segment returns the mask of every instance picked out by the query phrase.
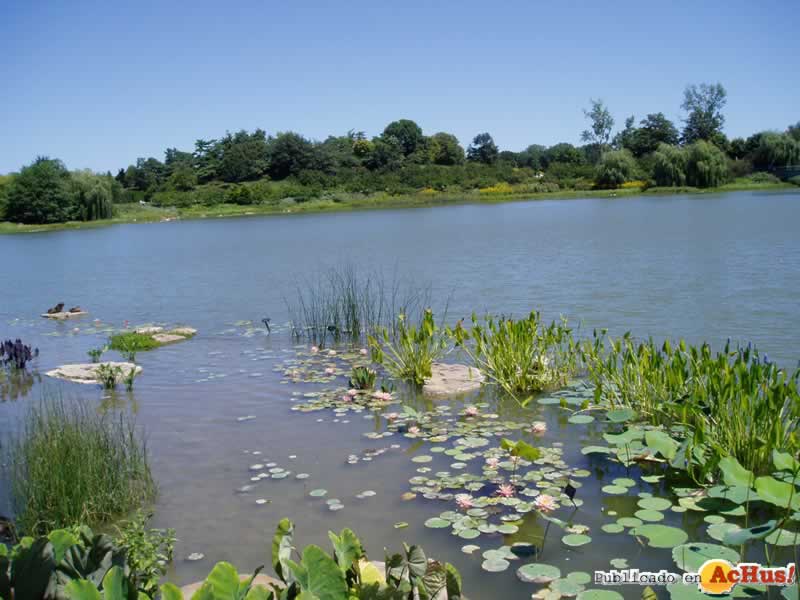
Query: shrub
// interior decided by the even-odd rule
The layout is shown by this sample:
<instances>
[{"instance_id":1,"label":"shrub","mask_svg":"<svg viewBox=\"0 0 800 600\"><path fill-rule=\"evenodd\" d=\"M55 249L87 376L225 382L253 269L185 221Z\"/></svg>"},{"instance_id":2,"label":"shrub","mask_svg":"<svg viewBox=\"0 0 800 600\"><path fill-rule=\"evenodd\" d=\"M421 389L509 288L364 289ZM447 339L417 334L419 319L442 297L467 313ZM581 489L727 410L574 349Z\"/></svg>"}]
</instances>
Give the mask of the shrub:
<instances>
[{"instance_id":1,"label":"shrub","mask_svg":"<svg viewBox=\"0 0 800 600\"><path fill-rule=\"evenodd\" d=\"M73 197L70 190L70 175L62 162L39 156L31 165L24 167L13 180L7 193L6 217L9 221L30 224L58 223L68 221L73 213Z\"/></svg>"},{"instance_id":2,"label":"shrub","mask_svg":"<svg viewBox=\"0 0 800 600\"><path fill-rule=\"evenodd\" d=\"M124 353L135 353L139 351L146 351L154 349L161 345L149 335L135 332L125 332L112 335L109 341L108 348Z\"/></svg>"},{"instance_id":3,"label":"shrub","mask_svg":"<svg viewBox=\"0 0 800 600\"><path fill-rule=\"evenodd\" d=\"M117 526L117 533L114 539L116 545L124 549L134 588L154 597L157 590L159 581L166 573L166 566L172 561L176 539L174 529L147 529L147 522L153 516L138 510L135 515Z\"/></svg>"},{"instance_id":4,"label":"shrub","mask_svg":"<svg viewBox=\"0 0 800 600\"><path fill-rule=\"evenodd\" d=\"M374 388L377 375L376 371L365 366L356 366L353 367L349 382L349 387L359 390L370 390Z\"/></svg>"},{"instance_id":5,"label":"shrub","mask_svg":"<svg viewBox=\"0 0 800 600\"><path fill-rule=\"evenodd\" d=\"M746 178L753 183L762 183L777 184L781 182L781 180L773 174L765 172L756 172L751 174Z\"/></svg>"},{"instance_id":6,"label":"shrub","mask_svg":"<svg viewBox=\"0 0 800 600\"><path fill-rule=\"evenodd\" d=\"M686 178L688 184L700 188L717 187L725 183L729 175L727 160L725 154L713 144L703 141L697 141L687 147L687 155Z\"/></svg>"},{"instance_id":7,"label":"shrub","mask_svg":"<svg viewBox=\"0 0 800 600\"><path fill-rule=\"evenodd\" d=\"M150 470L145 446L138 436L134 426L123 414L117 416L101 415L83 403L67 405L61 400L44 398L39 405L32 407L20 435L10 445L8 458L12 496L20 530L29 534L42 533L78 522L101 524L138 507L142 503L153 499L156 489Z\"/></svg>"},{"instance_id":8,"label":"shrub","mask_svg":"<svg viewBox=\"0 0 800 600\"><path fill-rule=\"evenodd\" d=\"M636 162L632 154L626 150L608 151L602 155L596 170L595 179L598 185L605 186L616 187L633 178L637 168Z\"/></svg>"},{"instance_id":9,"label":"shrub","mask_svg":"<svg viewBox=\"0 0 800 600\"><path fill-rule=\"evenodd\" d=\"M788 179L788 182L798 186L800 186L800 175Z\"/></svg>"},{"instance_id":10,"label":"shrub","mask_svg":"<svg viewBox=\"0 0 800 600\"><path fill-rule=\"evenodd\" d=\"M648 182L644 180L634 180L623 183L620 187L623 189L643 189L648 187Z\"/></svg>"}]
</instances>

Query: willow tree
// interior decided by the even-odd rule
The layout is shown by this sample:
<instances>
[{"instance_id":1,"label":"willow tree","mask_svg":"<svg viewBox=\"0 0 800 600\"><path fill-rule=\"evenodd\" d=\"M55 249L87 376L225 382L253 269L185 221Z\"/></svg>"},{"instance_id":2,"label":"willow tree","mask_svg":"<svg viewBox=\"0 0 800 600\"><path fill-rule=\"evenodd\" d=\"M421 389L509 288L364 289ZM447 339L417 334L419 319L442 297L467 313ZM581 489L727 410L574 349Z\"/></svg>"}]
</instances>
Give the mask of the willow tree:
<instances>
[{"instance_id":1,"label":"willow tree","mask_svg":"<svg viewBox=\"0 0 800 600\"><path fill-rule=\"evenodd\" d=\"M88 170L72 172L71 187L73 198L73 210L72 219L87 221L112 218L113 214L113 193L112 188L113 182L111 177L96 174Z\"/></svg>"},{"instance_id":2,"label":"willow tree","mask_svg":"<svg viewBox=\"0 0 800 600\"><path fill-rule=\"evenodd\" d=\"M727 179L729 174L727 159L724 153L713 144L705 141L697 141L687 147L687 181L689 185L704 188L721 186Z\"/></svg>"},{"instance_id":3,"label":"willow tree","mask_svg":"<svg viewBox=\"0 0 800 600\"><path fill-rule=\"evenodd\" d=\"M679 147L662 143L653 154L653 176L658 186L676 187L686 185L687 153L684 149Z\"/></svg>"},{"instance_id":4,"label":"willow tree","mask_svg":"<svg viewBox=\"0 0 800 600\"><path fill-rule=\"evenodd\" d=\"M637 168L636 162L631 153L627 150L608 151L602 155L597 167L595 180L599 184L605 186L618 186L633 179Z\"/></svg>"}]
</instances>

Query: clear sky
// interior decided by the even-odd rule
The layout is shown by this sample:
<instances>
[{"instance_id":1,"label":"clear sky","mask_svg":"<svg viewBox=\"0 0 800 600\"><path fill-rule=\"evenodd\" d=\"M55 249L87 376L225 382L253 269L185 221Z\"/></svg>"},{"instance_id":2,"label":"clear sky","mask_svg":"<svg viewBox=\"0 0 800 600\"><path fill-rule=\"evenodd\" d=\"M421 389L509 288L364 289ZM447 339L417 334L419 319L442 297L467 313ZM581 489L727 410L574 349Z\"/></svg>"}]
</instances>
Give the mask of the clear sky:
<instances>
[{"instance_id":1,"label":"clear sky","mask_svg":"<svg viewBox=\"0 0 800 600\"><path fill-rule=\"evenodd\" d=\"M520 150L530 144L577 143L590 97L605 99L620 127L627 116L661 111L677 122L685 84L720 81L728 90L726 133L733 138L765 129L781 129L800 119L798 0L587 1L345 0L322 2L278 0L1 0L0 11L0 173L18 169L39 154L62 158L68 167L115 171L141 156L162 158L165 147L191 150L195 139L220 137L227 130L262 128L271 133L293 129L315 140L357 129L375 136L394 118L414 118L427 134L452 131L466 146L476 133L488 130L502 149Z\"/></svg>"}]
</instances>

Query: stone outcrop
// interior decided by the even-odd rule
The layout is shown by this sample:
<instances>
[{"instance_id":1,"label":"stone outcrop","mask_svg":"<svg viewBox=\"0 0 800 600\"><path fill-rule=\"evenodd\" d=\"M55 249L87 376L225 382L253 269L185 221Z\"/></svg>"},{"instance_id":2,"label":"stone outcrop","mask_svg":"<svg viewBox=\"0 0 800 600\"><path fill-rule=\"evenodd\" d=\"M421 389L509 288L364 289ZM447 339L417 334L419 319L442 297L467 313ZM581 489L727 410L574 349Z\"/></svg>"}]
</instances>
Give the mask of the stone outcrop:
<instances>
[{"instance_id":1,"label":"stone outcrop","mask_svg":"<svg viewBox=\"0 0 800 600\"><path fill-rule=\"evenodd\" d=\"M45 318L61 320L87 315L88 311L83 310L75 311L63 311L58 312L49 313L43 313L41 316Z\"/></svg>"},{"instance_id":2,"label":"stone outcrop","mask_svg":"<svg viewBox=\"0 0 800 600\"><path fill-rule=\"evenodd\" d=\"M120 368L117 378L117 383L122 383L124 378L134 369L137 376L142 372L142 367L129 362L110 362L70 364L63 365L46 373L48 376L79 383L90 384L98 384L100 382L97 376L97 369L102 365L108 365L113 368L118 367Z\"/></svg>"},{"instance_id":3,"label":"stone outcrop","mask_svg":"<svg viewBox=\"0 0 800 600\"><path fill-rule=\"evenodd\" d=\"M478 390L486 378L475 368L466 365L458 364L434 363L432 367L432 376L425 381L423 388L423 394L433 396L446 396L466 393Z\"/></svg>"}]
</instances>

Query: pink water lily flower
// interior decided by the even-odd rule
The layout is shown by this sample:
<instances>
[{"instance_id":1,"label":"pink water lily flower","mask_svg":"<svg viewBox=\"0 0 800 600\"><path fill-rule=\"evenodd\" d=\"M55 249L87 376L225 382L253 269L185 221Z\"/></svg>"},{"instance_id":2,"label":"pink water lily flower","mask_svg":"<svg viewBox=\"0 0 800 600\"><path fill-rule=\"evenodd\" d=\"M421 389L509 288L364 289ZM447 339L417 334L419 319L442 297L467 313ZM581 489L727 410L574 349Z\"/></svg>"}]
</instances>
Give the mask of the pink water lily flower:
<instances>
[{"instance_id":1,"label":"pink water lily flower","mask_svg":"<svg viewBox=\"0 0 800 600\"><path fill-rule=\"evenodd\" d=\"M497 490L497 494L503 497L508 498L515 496L515 488L510 484L501 484Z\"/></svg>"},{"instance_id":2,"label":"pink water lily flower","mask_svg":"<svg viewBox=\"0 0 800 600\"><path fill-rule=\"evenodd\" d=\"M463 510L466 510L474 507L473 498L468 494L458 494L455 496L455 500L458 507Z\"/></svg>"},{"instance_id":3,"label":"pink water lily flower","mask_svg":"<svg viewBox=\"0 0 800 600\"><path fill-rule=\"evenodd\" d=\"M467 406L465 410L465 415L472 417L477 416L479 413L479 409L475 406Z\"/></svg>"},{"instance_id":4,"label":"pink water lily flower","mask_svg":"<svg viewBox=\"0 0 800 600\"><path fill-rule=\"evenodd\" d=\"M542 512L550 512L556 509L558 506L554 497L546 494L541 494L534 499L534 507L538 510Z\"/></svg>"},{"instance_id":5,"label":"pink water lily flower","mask_svg":"<svg viewBox=\"0 0 800 600\"><path fill-rule=\"evenodd\" d=\"M411 426L408 430L408 432L412 434L416 434L420 432L420 431L419 427L415 426Z\"/></svg>"},{"instance_id":6,"label":"pink water lily flower","mask_svg":"<svg viewBox=\"0 0 800 600\"><path fill-rule=\"evenodd\" d=\"M385 418L389 421L393 421L398 419L400 414L393 412L384 415Z\"/></svg>"},{"instance_id":7,"label":"pink water lily flower","mask_svg":"<svg viewBox=\"0 0 800 600\"><path fill-rule=\"evenodd\" d=\"M486 466L491 469L497 469L500 462L498 458L494 457L490 457L486 459Z\"/></svg>"},{"instance_id":8,"label":"pink water lily flower","mask_svg":"<svg viewBox=\"0 0 800 600\"><path fill-rule=\"evenodd\" d=\"M314 354L319 352L319 348L316 346L312 346L310 349L311 353L313 353Z\"/></svg>"},{"instance_id":9,"label":"pink water lily flower","mask_svg":"<svg viewBox=\"0 0 800 600\"><path fill-rule=\"evenodd\" d=\"M358 395L358 390L353 388L352 388L347 391L347 395L351 397L354 397Z\"/></svg>"},{"instance_id":10,"label":"pink water lily flower","mask_svg":"<svg viewBox=\"0 0 800 600\"><path fill-rule=\"evenodd\" d=\"M545 433L547 430L547 424L542 421L536 421L532 423L531 432L534 434L539 435Z\"/></svg>"},{"instance_id":11,"label":"pink water lily flower","mask_svg":"<svg viewBox=\"0 0 800 600\"><path fill-rule=\"evenodd\" d=\"M325 369L325 374L327 375L331 375L335 373L335 369L330 367L329 367Z\"/></svg>"},{"instance_id":12,"label":"pink water lily flower","mask_svg":"<svg viewBox=\"0 0 800 600\"><path fill-rule=\"evenodd\" d=\"M372 394L372 397L379 400L388 401L392 399L391 393L387 392L377 391Z\"/></svg>"},{"instance_id":13,"label":"pink water lily flower","mask_svg":"<svg viewBox=\"0 0 800 600\"><path fill-rule=\"evenodd\" d=\"M359 351L361 355L366 356L368 353L367 349L365 348L363 348Z\"/></svg>"},{"instance_id":14,"label":"pink water lily flower","mask_svg":"<svg viewBox=\"0 0 800 600\"><path fill-rule=\"evenodd\" d=\"M347 394L344 394L341 399L345 402L351 402L353 401L353 397Z\"/></svg>"},{"instance_id":15,"label":"pink water lily flower","mask_svg":"<svg viewBox=\"0 0 800 600\"><path fill-rule=\"evenodd\" d=\"M329 350L328 353L328 355L332 356L336 356L337 352L334 350Z\"/></svg>"}]
</instances>

